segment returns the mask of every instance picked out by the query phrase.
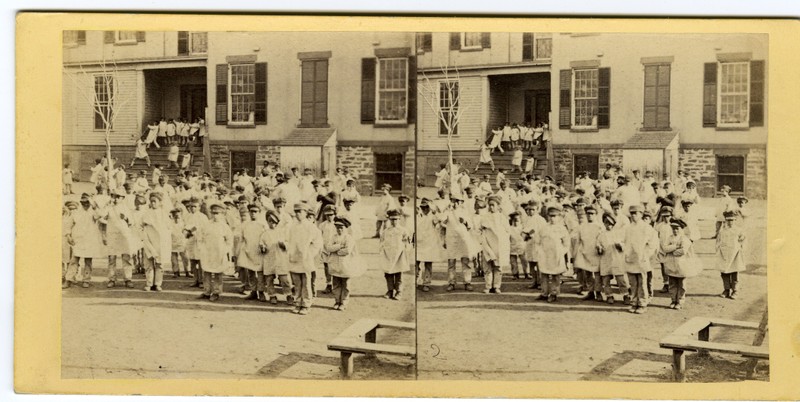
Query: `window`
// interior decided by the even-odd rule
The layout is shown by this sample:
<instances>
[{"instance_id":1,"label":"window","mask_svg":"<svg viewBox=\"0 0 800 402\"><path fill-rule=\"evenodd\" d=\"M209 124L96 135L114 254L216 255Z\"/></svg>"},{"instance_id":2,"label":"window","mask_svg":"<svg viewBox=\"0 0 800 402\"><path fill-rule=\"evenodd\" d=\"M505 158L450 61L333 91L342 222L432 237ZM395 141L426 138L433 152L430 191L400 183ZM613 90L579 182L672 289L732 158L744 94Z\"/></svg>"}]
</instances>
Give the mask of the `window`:
<instances>
[{"instance_id":1,"label":"window","mask_svg":"<svg viewBox=\"0 0 800 402\"><path fill-rule=\"evenodd\" d=\"M573 89L574 109L572 125L573 128L597 128L598 102L598 69L575 69L573 76Z\"/></svg>"},{"instance_id":2,"label":"window","mask_svg":"<svg viewBox=\"0 0 800 402\"><path fill-rule=\"evenodd\" d=\"M523 61L544 60L550 60L552 53L552 34L532 33L523 33L523 53L522 57Z\"/></svg>"},{"instance_id":3,"label":"window","mask_svg":"<svg viewBox=\"0 0 800 402\"><path fill-rule=\"evenodd\" d=\"M408 58L388 58L386 59L379 59L377 97L377 110L378 122L404 123L406 120L407 112L408 78L407 74Z\"/></svg>"},{"instance_id":4,"label":"window","mask_svg":"<svg viewBox=\"0 0 800 402\"><path fill-rule=\"evenodd\" d=\"M482 40L483 34L480 32L463 32L461 36L462 36L461 47L463 49L478 48L478 49L482 48Z\"/></svg>"},{"instance_id":5,"label":"window","mask_svg":"<svg viewBox=\"0 0 800 402\"><path fill-rule=\"evenodd\" d=\"M671 66L668 64L654 64L650 65L645 65L643 115L643 129L659 129L668 130L670 127L670 74Z\"/></svg>"},{"instance_id":6,"label":"window","mask_svg":"<svg viewBox=\"0 0 800 402\"><path fill-rule=\"evenodd\" d=\"M189 36L190 44L189 48L192 54L207 54L207 47L208 43L207 38L207 32L191 32Z\"/></svg>"},{"instance_id":7,"label":"window","mask_svg":"<svg viewBox=\"0 0 800 402\"><path fill-rule=\"evenodd\" d=\"M729 63L719 63L719 76L718 95L719 99L718 118L718 127L745 127L749 126L750 80L749 62L731 62Z\"/></svg>"},{"instance_id":8,"label":"window","mask_svg":"<svg viewBox=\"0 0 800 402\"><path fill-rule=\"evenodd\" d=\"M375 189L380 189L383 184L390 184L394 190L402 191L403 177L404 157L404 153L374 153L375 164Z\"/></svg>"},{"instance_id":9,"label":"window","mask_svg":"<svg viewBox=\"0 0 800 402\"><path fill-rule=\"evenodd\" d=\"M85 35L86 31L80 31L72 30L70 31L63 31L62 33L63 41L63 45L72 47L87 43Z\"/></svg>"},{"instance_id":10,"label":"window","mask_svg":"<svg viewBox=\"0 0 800 402\"><path fill-rule=\"evenodd\" d=\"M254 175L256 167L256 156L254 151L230 151L230 165L231 169L230 174L232 179L233 175L246 169L249 175Z\"/></svg>"},{"instance_id":11,"label":"window","mask_svg":"<svg viewBox=\"0 0 800 402\"><path fill-rule=\"evenodd\" d=\"M103 130L111 127L112 123L113 104L114 84L113 76L109 75L96 75L94 78L94 129L99 130Z\"/></svg>"},{"instance_id":12,"label":"window","mask_svg":"<svg viewBox=\"0 0 800 402\"><path fill-rule=\"evenodd\" d=\"M416 42L417 52L420 53L428 52L432 51L432 32L420 32L416 34Z\"/></svg>"},{"instance_id":13,"label":"window","mask_svg":"<svg viewBox=\"0 0 800 402\"><path fill-rule=\"evenodd\" d=\"M310 127L327 125L327 102L328 96L327 92L328 86L328 59L322 59L320 60L302 60L301 115L301 126Z\"/></svg>"},{"instance_id":14,"label":"window","mask_svg":"<svg viewBox=\"0 0 800 402\"><path fill-rule=\"evenodd\" d=\"M727 185L731 187L731 192L744 194L745 189L744 185L745 181L745 156L741 155L725 156L721 155L717 155L717 185L716 189L719 190L723 185Z\"/></svg>"},{"instance_id":15,"label":"window","mask_svg":"<svg viewBox=\"0 0 800 402\"><path fill-rule=\"evenodd\" d=\"M137 31L115 31L115 43L119 44L136 43L137 41Z\"/></svg>"},{"instance_id":16,"label":"window","mask_svg":"<svg viewBox=\"0 0 800 402\"><path fill-rule=\"evenodd\" d=\"M229 123L235 125L255 125L255 64L230 64L229 83L230 92L229 113Z\"/></svg>"},{"instance_id":17,"label":"window","mask_svg":"<svg viewBox=\"0 0 800 402\"><path fill-rule=\"evenodd\" d=\"M459 81L441 81L439 85L439 108L440 112L439 121L439 135L448 135L448 127L450 127L453 135L458 135L458 122L459 94Z\"/></svg>"}]
</instances>

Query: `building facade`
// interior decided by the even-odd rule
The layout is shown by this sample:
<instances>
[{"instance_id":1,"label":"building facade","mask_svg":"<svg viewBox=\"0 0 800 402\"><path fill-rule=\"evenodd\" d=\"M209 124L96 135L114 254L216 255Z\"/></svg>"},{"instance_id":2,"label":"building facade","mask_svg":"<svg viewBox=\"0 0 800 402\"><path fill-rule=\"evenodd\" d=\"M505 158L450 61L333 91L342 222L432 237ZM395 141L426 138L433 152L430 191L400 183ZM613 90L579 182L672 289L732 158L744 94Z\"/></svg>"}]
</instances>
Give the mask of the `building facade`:
<instances>
[{"instance_id":1,"label":"building facade","mask_svg":"<svg viewBox=\"0 0 800 402\"><path fill-rule=\"evenodd\" d=\"M280 163L282 170L312 168L319 176L324 172L331 176L336 167L346 167L357 179L361 193L370 194L384 183L390 183L395 191L413 192L415 172L414 153L416 72L413 33L267 32L136 32L131 35L124 32L87 31L82 33L65 34L64 71L64 156L85 173L104 148L104 129L98 128L91 102L82 101L79 92L97 93L97 88L92 89L92 74L99 74L101 59L114 62L118 107L125 107L117 113L111 137L118 154L133 153L133 143L149 122L162 117L191 119L202 116L206 121L207 145L203 152L213 176L228 180L236 173L245 169L252 173L267 160ZM102 94L94 101L102 102Z\"/></svg>"},{"instance_id":2,"label":"building facade","mask_svg":"<svg viewBox=\"0 0 800 402\"><path fill-rule=\"evenodd\" d=\"M588 171L597 178L608 164L621 165L623 172L652 170L659 176L666 174L674 178L679 169L687 171L698 180L698 190L702 196L713 196L723 184L731 185L734 193L759 198L766 198L767 184L766 146L768 129L767 62L768 41L766 35L722 34L697 35L530 33L433 33L430 51L419 55L420 80L443 65L457 66L460 89L464 94L459 107L469 107L470 112L463 117L452 147L466 159L477 159L477 148L497 122L548 122L552 136L552 164L555 176L569 186L579 172ZM446 147L437 129L436 116L420 101L420 112L418 159L439 161ZM421 176L428 178L439 166L420 162ZM464 47L466 39L480 35L486 38L481 46ZM540 108L540 99L550 106Z\"/></svg>"}]
</instances>

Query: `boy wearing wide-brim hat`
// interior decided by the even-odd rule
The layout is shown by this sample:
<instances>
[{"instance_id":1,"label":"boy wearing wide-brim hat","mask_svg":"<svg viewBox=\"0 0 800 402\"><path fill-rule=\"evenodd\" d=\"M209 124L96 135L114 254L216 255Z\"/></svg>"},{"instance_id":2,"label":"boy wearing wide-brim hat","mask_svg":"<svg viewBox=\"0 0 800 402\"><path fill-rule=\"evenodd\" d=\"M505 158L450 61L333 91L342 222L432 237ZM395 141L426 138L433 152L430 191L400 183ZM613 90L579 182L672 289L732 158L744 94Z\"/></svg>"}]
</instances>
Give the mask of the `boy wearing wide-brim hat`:
<instances>
[{"instance_id":1,"label":"boy wearing wide-brim hat","mask_svg":"<svg viewBox=\"0 0 800 402\"><path fill-rule=\"evenodd\" d=\"M133 269L132 264L131 255L136 252L136 244L133 237L131 227L134 223L130 212L125 204L124 199L126 195L122 189L118 188L111 193L112 199L112 203L102 212L102 216L99 222L104 223L106 227L106 251L108 255L108 278L107 287L111 288L115 286L117 277L117 264L118 256L121 261L124 282L126 287L133 288L132 279L132 273Z\"/></svg>"},{"instance_id":2,"label":"boy wearing wide-brim hat","mask_svg":"<svg viewBox=\"0 0 800 402\"><path fill-rule=\"evenodd\" d=\"M289 279L288 260L285 241L286 235L286 225L280 225L280 216L274 211L266 211L266 218L267 226L261 236L259 241L259 245L262 256L262 275L259 276L260 281L259 288L264 289L266 296L271 304L278 304L277 293L275 286L275 280L277 277L287 304L293 305L294 299L291 293L291 287Z\"/></svg>"},{"instance_id":3,"label":"boy wearing wide-brim hat","mask_svg":"<svg viewBox=\"0 0 800 402\"><path fill-rule=\"evenodd\" d=\"M540 247L538 266L542 276L542 292L538 299L545 300L550 303L555 302L560 291L561 283L561 276L567 269L565 255L568 259L571 240L570 235L560 218L561 212L561 208L556 206L552 206L547 209L547 225L541 230L535 234L536 242Z\"/></svg>"},{"instance_id":4,"label":"boy wearing wide-brim hat","mask_svg":"<svg viewBox=\"0 0 800 402\"><path fill-rule=\"evenodd\" d=\"M318 226L322 234L323 240L323 245L328 243L330 240L337 232L334 222L336 215L336 207L331 204L324 206L321 211L322 220L319 222ZM322 262L326 283L326 287L323 291L324 294L330 294L332 291L332 278L329 269L329 259L330 253L323 247L320 253L320 261Z\"/></svg>"},{"instance_id":5,"label":"boy wearing wide-brim hat","mask_svg":"<svg viewBox=\"0 0 800 402\"><path fill-rule=\"evenodd\" d=\"M743 253L743 243L745 240L745 235L741 227L736 224L737 216L736 211L727 211L723 213L725 220L722 225L717 236L716 243L717 266L721 273L724 291L719 296L724 298L735 299L738 297L738 273L745 270L745 265Z\"/></svg>"},{"instance_id":6,"label":"boy wearing wide-brim hat","mask_svg":"<svg viewBox=\"0 0 800 402\"><path fill-rule=\"evenodd\" d=\"M501 293L502 275L502 267L510 265L510 256L511 252L510 243L510 234L508 218L500 212L500 206L501 200L499 196L494 195L487 198L487 204L488 212L478 217L478 226L481 230L483 235L484 241L482 245L485 260L487 265L484 271L485 279L485 286L484 293Z\"/></svg>"},{"instance_id":7,"label":"boy wearing wide-brim hat","mask_svg":"<svg viewBox=\"0 0 800 402\"><path fill-rule=\"evenodd\" d=\"M410 268L407 245L410 241L410 237L405 228L400 225L399 222L402 212L396 209L392 209L387 212L388 221L381 235L379 249L378 253L382 258L381 266L384 272L384 276L386 281L387 291L384 297L396 300L401 299L402 279L402 273L407 272Z\"/></svg>"},{"instance_id":8,"label":"boy wearing wide-brim hat","mask_svg":"<svg viewBox=\"0 0 800 402\"><path fill-rule=\"evenodd\" d=\"M649 298L649 294L646 289L646 278L647 272L651 271L650 260L658 245L658 239L656 231L642 220L642 207L637 204L629 207L629 214L631 218L631 223L625 226L623 244L623 265L627 274L632 291L630 312L640 314L645 313Z\"/></svg>"},{"instance_id":9,"label":"boy wearing wide-brim hat","mask_svg":"<svg viewBox=\"0 0 800 402\"><path fill-rule=\"evenodd\" d=\"M686 223L680 219L671 219L670 224L672 232L666 239L662 239L661 244L661 249L664 254L664 263L665 269L669 282L669 291L671 298L671 303L669 307L672 309L682 309L686 291L685 290L684 282L687 277L694 276L694 270L688 268L687 260L692 252L692 242L682 231L686 227Z\"/></svg>"},{"instance_id":10,"label":"boy wearing wide-brim hat","mask_svg":"<svg viewBox=\"0 0 800 402\"><path fill-rule=\"evenodd\" d=\"M63 225L66 229L66 241L72 248L72 256L65 277L65 281L61 288L68 288L73 284L80 282L82 287L88 288L91 278L93 257L101 255L102 251L102 236L98 222L101 218L99 211L87 193L82 193L80 200L80 207L70 213L70 219ZM79 269L79 263L82 258L84 263L82 273Z\"/></svg>"},{"instance_id":11,"label":"boy wearing wide-brim hat","mask_svg":"<svg viewBox=\"0 0 800 402\"><path fill-rule=\"evenodd\" d=\"M313 212L309 206L303 203L296 203L293 207L294 215L293 222L286 227L286 243L288 267L295 290L294 296L295 302L294 312L301 315L308 315L314 299L312 284L316 270L316 259L323 245L322 233L309 217L314 217Z\"/></svg>"},{"instance_id":12,"label":"boy wearing wide-brim hat","mask_svg":"<svg viewBox=\"0 0 800 402\"><path fill-rule=\"evenodd\" d=\"M204 293L199 297L206 298L213 302L218 301L223 290L223 282L222 275L227 269L231 261L230 254L233 244L233 234L225 219L225 206L217 200L209 203L209 210L211 214L211 220L204 225L200 233L201 259L203 273Z\"/></svg>"},{"instance_id":13,"label":"boy wearing wide-brim hat","mask_svg":"<svg viewBox=\"0 0 800 402\"><path fill-rule=\"evenodd\" d=\"M433 262L442 260L444 258L443 239L439 218L432 211L431 202L428 198L423 198L420 203L416 220L416 269L417 283L422 285L422 291L426 292L430 291Z\"/></svg>"},{"instance_id":14,"label":"boy wearing wide-brim hat","mask_svg":"<svg viewBox=\"0 0 800 402\"><path fill-rule=\"evenodd\" d=\"M663 251L664 240L670 237L673 232L670 222L672 220L673 208L668 206L662 206L659 210L654 228L658 234L659 242L659 247L655 257L655 262L660 266L662 277L662 289L658 292L663 293L669 293L669 279L667 274L666 274L664 262L666 253Z\"/></svg>"},{"instance_id":15,"label":"boy wearing wide-brim hat","mask_svg":"<svg viewBox=\"0 0 800 402\"><path fill-rule=\"evenodd\" d=\"M355 241L347 230L350 225L350 221L344 218L336 218L334 222L336 233L325 241L324 249L329 253L329 271L332 276L332 292L335 300L333 308L336 310L343 311L347 308L350 292L348 285L349 279L358 275L362 272L360 264L355 257Z\"/></svg>"}]
</instances>

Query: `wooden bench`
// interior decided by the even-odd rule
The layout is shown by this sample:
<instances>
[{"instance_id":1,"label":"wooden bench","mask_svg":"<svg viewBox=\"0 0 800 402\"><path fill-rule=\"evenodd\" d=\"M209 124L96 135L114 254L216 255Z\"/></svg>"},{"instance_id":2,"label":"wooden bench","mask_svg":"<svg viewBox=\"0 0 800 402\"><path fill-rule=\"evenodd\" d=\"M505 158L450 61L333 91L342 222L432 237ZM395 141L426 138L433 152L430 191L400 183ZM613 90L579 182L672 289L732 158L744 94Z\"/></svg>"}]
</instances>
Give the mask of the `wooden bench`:
<instances>
[{"instance_id":1,"label":"wooden bench","mask_svg":"<svg viewBox=\"0 0 800 402\"><path fill-rule=\"evenodd\" d=\"M660 347L673 350L673 380L680 382L685 381L686 373L686 364L684 352L693 351L703 354L714 352L737 354L747 358L769 360L768 348L760 345L756 346L717 342L709 342L710 327L723 327L762 330L759 323L721 319L712 319L700 317L695 317L680 326L672 333L663 338L660 342Z\"/></svg>"},{"instance_id":2,"label":"wooden bench","mask_svg":"<svg viewBox=\"0 0 800 402\"><path fill-rule=\"evenodd\" d=\"M341 374L344 379L350 379L353 373L353 354L357 353L372 356L379 354L399 355L416 358L416 347L377 343L377 329L382 328L388 328L415 331L416 327L415 323L375 319L360 319L327 344L328 350L341 352Z\"/></svg>"}]
</instances>

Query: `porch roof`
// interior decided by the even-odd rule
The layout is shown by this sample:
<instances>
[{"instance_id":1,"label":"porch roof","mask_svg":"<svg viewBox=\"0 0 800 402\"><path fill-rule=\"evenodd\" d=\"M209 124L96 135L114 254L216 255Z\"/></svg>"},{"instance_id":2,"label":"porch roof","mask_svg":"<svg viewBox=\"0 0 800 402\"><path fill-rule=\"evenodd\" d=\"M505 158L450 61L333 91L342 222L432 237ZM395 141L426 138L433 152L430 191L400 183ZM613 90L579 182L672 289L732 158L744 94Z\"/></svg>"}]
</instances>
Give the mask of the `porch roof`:
<instances>
[{"instance_id":1,"label":"porch roof","mask_svg":"<svg viewBox=\"0 0 800 402\"><path fill-rule=\"evenodd\" d=\"M292 130L286 138L281 141L280 146L314 146L321 147L327 145L331 138L335 143L336 128L297 128Z\"/></svg>"},{"instance_id":2,"label":"porch roof","mask_svg":"<svg viewBox=\"0 0 800 402\"><path fill-rule=\"evenodd\" d=\"M638 132L625 143L622 147L624 149L665 149L673 142L678 135L676 132Z\"/></svg>"}]
</instances>

